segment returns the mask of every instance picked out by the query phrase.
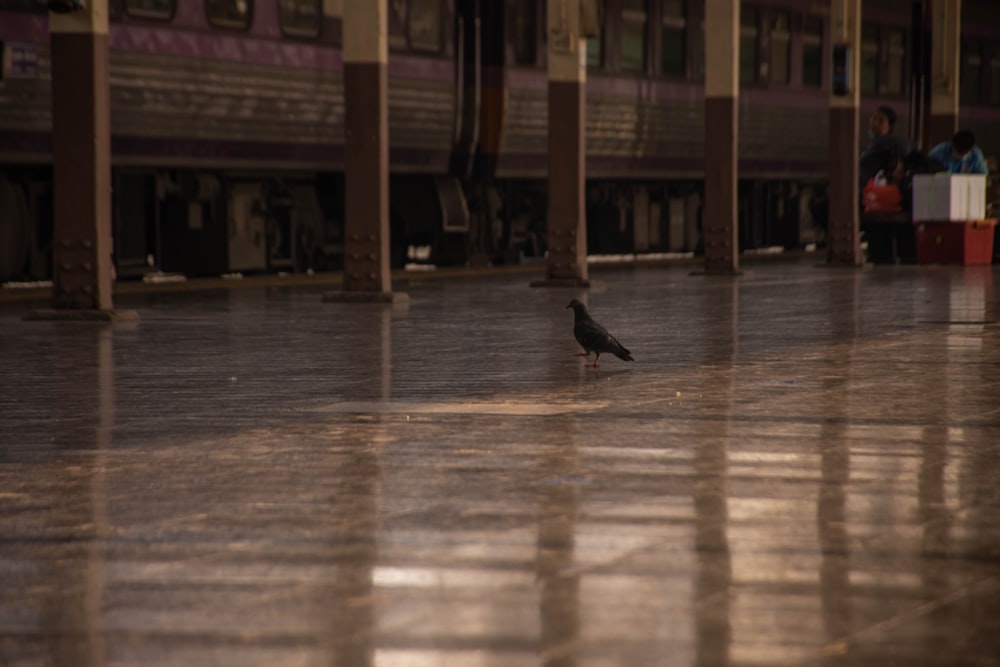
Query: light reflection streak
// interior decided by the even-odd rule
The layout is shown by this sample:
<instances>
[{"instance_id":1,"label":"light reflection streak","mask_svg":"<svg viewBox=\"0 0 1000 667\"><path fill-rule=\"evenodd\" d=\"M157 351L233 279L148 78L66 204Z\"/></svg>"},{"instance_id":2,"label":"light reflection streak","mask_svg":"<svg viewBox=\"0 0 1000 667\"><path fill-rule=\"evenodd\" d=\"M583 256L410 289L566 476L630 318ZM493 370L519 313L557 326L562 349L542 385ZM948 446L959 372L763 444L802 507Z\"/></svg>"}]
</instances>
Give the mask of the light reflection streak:
<instances>
[{"instance_id":1,"label":"light reflection streak","mask_svg":"<svg viewBox=\"0 0 1000 667\"><path fill-rule=\"evenodd\" d=\"M730 418L703 421L697 440L693 468L698 480L694 487L692 500L695 514L694 546L697 558L693 596L696 648L695 664L699 667L724 667L730 663L733 640L731 589L733 584L733 561L728 538L729 515L728 494ZM739 334L739 281L733 280L719 290L720 298L704 304L706 308L706 333L717 341L715 356L708 361L713 365L706 374L706 385L710 391L725 398L724 414L732 415Z\"/></svg>"},{"instance_id":2,"label":"light reflection streak","mask_svg":"<svg viewBox=\"0 0 1000 667\"><path fill-rule=\"evenodd\" d=\"M580 600L581 576L575 566L575 549L580 500L580 484L574 482L578 477L578 458L574 423L564 418L554 418L548 424L549 431L560 435L561 449L559 454L548 457L548 476L552 483L546 485L542 494L538 525L538 542L536 560L536 571L541 589L539 603L541 645L540 650L543 664L549 667L574 667L577 663L578 645L581 627Z\"/></svg>"}]
</instances>

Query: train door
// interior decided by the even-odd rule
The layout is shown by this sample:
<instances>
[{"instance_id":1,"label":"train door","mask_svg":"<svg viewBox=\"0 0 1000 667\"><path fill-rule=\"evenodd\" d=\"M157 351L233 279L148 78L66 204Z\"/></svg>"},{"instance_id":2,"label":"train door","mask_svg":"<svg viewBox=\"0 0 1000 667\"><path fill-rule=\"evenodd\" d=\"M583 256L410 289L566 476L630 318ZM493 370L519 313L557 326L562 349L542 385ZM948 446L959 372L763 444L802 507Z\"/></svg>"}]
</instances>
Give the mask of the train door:
<instances>
[{"instance_id":1,"label":"train door","mask_svg":"<svg viewBox=\"0 0 1000 667\"><path fill-rule=\"evenodd\" d=\"M924 147L924 135L926 128L926 120L930 110L931 35L927 8L923 0L915 0L911 7L911 46L908 139L915 148Z\"/></svg>"},{"instance_id":2,"label":"train door","mask_svg":"<svg viewBox=\"0 0 1000 667\"><path fill-rule=\"evenodd\" d=\"M495 230L504 224L497 216L497 208L494 204L499 198L494 178L502 133L506 99L506 85L505 76L506 50L507 3L490 0L456 0L455 20L456 106L455 136L450 167L451 175L440 180L439 195L442 199L442 205L454 210L466 209L463 216L467 221L466 250L472 262L484 261L492 255L504 234Z\"/></svg>"},{"instance_id":3,"label":"train door","mask_svg":"<svg viewBox=\"0 0 1000 667\"><path fill-rule=\"evenodd\" d=\"M480 0L457 0L455 10L455 79L456 83L455 130L451 161L451 173L466 182L471 176L479 135L479 106L482 88L482 69L481 64L482 42L482 17L480 11Z\"/></svg>"}]
</instances>

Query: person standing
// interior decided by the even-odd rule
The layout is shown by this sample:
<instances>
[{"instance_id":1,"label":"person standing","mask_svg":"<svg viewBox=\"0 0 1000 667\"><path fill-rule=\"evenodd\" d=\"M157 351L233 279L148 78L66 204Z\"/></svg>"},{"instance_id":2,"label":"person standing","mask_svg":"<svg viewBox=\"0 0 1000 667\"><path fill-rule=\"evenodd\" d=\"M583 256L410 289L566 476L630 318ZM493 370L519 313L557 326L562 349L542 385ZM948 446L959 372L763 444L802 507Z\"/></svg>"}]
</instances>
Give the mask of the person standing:
<instances>
[{"instance_id":1,"label":"person standing","mask_svg":"<svg viewBox=\"0 0 1000 667\"><path fill-rule=\"evenodd\" d=\"M893 133L897 113L889 106L879 106L869 119L869 135L871 139L869 146L862 154L859 160L859 182L861 189L881 171L888 183L899 185L903 177L903 160L910 150L907 143Z\"/></svg>"}]
</instances>

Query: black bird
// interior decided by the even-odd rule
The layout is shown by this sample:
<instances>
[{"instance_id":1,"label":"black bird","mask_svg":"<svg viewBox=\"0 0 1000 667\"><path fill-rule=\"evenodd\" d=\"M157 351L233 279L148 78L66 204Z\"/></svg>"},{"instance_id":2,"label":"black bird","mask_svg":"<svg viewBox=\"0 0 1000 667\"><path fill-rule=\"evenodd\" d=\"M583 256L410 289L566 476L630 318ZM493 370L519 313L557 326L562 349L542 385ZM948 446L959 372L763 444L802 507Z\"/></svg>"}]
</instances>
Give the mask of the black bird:
<instances>
[{"instance_id":1,"label":"black bird","mask_svg":"<svg viewBox=\"0 0 1000 667\"><path fill-rule=\"evenodd\" d=\"M584 353L577 353L577 356L588 357L591 352L595 352L596 356L593 368L599 367L599 358L602 353L610 353L625 361L633 361L631 353L589 315L585 305L576 299L572 299L566 307L574 309L574 335L578 343L584 348Z\"/></svg>"}]
</instances>

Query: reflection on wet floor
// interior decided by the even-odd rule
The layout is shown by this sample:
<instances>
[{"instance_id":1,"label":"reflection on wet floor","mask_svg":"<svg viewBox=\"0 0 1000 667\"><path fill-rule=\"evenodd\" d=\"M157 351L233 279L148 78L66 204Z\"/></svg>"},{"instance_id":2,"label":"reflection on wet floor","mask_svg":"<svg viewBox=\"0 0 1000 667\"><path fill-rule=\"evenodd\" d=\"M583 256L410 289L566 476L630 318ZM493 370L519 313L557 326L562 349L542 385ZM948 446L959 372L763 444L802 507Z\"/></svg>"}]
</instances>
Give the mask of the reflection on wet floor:
<instances>
[{"instance_id":1,"label":"reflection on wet floor","mask_svg":"<svg viewBox=\"0 0 1000 667\"><path fill-rule=\"evenodd\" d=\"M140 322L113 325L25 322L10 304L0 309L0 428L0 665L427 665L1000 665L1000 331L993 269L908 267L847 271L769 262L738 278L690 277L682 266L601 272L598 290L529 289L521 276L407 285L409 305L321 304L319 288L250 289L173 295L128 295L117 304L140 311ZM575 296L635 354L634 364L608 358L596 372L577 357L568 303Z\"/></svg>"}]
</instances>

